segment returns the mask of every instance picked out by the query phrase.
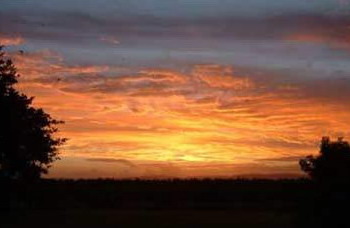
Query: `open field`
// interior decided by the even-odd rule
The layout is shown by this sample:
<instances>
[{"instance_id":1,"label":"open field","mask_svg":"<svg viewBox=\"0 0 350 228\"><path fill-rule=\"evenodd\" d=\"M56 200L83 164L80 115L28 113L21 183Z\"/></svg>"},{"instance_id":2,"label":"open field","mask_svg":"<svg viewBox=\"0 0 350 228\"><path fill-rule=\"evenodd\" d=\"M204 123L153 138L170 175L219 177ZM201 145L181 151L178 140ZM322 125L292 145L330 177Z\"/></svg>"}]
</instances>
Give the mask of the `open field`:
<instances>
[{"instance_id":1,"label":"open field","mask_svg":"<svg viewBox=\"0 0 350 228\"><path fill-rule=\"evenodd\" d=\"M8 196L3 198L3 217L2 222L6 228L15 228L29 225L39 227L75 227L138 227L143 226L166 227L293 227L297 223L304 206L310 199L314 187L308 180L298 180L170 180L160 181L130 180L117 181L113 180L45 180L36 184L12 186L12 190L7 192Z\"/></svg>"},{"instance_id":2,"label":"open field","mask_svg":"<svg viewBox=\"0 0 350 228\"><path fill-rule=\"evenodd\" d=\"M292 227L295 221L295 215L291 213L257 210L72 210L55 210L49 211L39 210L37 211L32 211L21 214L19 219L6 222L4 227L9 228L24 227L28 225L31 227L43 227L58 228L62 227L67 228L73 228L82 227L86 228L101 227L193 227L285 227L287 228Z\"/></svg>"}]
</instances>

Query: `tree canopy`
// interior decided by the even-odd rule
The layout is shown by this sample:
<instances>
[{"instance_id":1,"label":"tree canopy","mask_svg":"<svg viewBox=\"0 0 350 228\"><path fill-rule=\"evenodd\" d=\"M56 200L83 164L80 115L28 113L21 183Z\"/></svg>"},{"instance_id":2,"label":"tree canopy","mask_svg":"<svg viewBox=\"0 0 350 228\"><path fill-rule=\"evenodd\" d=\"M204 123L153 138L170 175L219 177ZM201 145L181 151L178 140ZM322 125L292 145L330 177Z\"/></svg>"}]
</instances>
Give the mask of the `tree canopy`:
<instances>
[{"instance_id":1,"label":"tree canopy","mask_svg":"<svg viewBox=\"0 0 350 228\"><path fill-rule=\"evenodd\" d=\"M58 159L58 147L63 144L66 140L65 138L55 137L55 135L58 131L57 125L64 122L54 119L41 108L32 107L33 97L28 97L24 94L19 92L14 86L18 81L19 75L11 59L6 57L2 47L0 45L0 179L22 179L26 180L39 178L43 173L47 173L51 163Z\"/></svg>"},{"instance_id":2,"label":"tree canopy","mask_svg":"<svg viewBox=\"0 0 350 228\"><path fill-rule=\"evenodd\" d=\"M329 137L323 137L321 141L320 148L320 154L317 156L308 156L299 162L302 170L315 180L323 182L338 182L336 183L345 182L350 183L350 146L348 142L339 137L337 141L331 141Z\"/></svg>"}]
</instances>

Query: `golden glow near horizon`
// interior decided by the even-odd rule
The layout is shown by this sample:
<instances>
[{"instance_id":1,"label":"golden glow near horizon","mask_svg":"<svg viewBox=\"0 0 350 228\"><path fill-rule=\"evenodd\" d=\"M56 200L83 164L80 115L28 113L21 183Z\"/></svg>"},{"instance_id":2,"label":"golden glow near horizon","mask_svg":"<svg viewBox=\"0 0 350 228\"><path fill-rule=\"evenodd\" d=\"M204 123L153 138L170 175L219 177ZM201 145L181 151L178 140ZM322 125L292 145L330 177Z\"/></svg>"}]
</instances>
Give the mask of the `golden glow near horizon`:
<instances>
[{"instance_id":1,"label":"golden glow near horizon","mask_svg":"<svg viewBox=\"0 0 350 228\"><path fill-rule=\"evenodd\" d=\"M55 118L64 120L66 123L60 127L62 135L69 138L68 142L61 150L62 161L56 163L50 175L54 177L113 177L117 178L138 177L224 177L251 174L300 174L297 163L299 157L312 153L316 153L318 140L324 135L336 136L340 135L347 136L349 108L339 101L331 99L332 91L321 87L328 85L320 84L317 92L313 93L307 83L280 83L273 80L277 77L273 74L242 70L223 65L207 64L193 65L188 71L169 69L131 69L123 67L101 66L72 66L64 63L64 56L46 50L33 53L10 53L21 76L18 88L30 96L35 96L34 104L38 107L42 107Z\"/></svg>"}]
</instances>

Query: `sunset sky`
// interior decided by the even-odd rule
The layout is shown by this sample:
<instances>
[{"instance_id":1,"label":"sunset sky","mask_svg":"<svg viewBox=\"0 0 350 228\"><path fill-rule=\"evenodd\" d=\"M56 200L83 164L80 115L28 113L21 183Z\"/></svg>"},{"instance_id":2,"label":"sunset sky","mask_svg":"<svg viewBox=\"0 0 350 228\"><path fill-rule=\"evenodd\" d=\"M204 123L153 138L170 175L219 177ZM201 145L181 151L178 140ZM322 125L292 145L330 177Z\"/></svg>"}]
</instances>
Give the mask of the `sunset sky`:
<instances>
[{"instance_id":1,"label":"sunset sky","mask_svg":"<svg viewBox=\"0 0 350 228\"><path fill-rule=\"evenodd\" d=\"M68 143L60 149L61 160L54 163L48 177L92 178L97 177L130 178L207 177L260 176L288 176L301 175L297 160L306 155L318 153L318 144L322 136L350 138L350 1L342 0L127 0L2 0L0 4L0 43L6 46L7 55L12 58L21 76L18 88L29 96L35 96L34 105L43 108L55 118L67 122L60 126L62 136L69 138Z\"/></svg>"}]
</instances>

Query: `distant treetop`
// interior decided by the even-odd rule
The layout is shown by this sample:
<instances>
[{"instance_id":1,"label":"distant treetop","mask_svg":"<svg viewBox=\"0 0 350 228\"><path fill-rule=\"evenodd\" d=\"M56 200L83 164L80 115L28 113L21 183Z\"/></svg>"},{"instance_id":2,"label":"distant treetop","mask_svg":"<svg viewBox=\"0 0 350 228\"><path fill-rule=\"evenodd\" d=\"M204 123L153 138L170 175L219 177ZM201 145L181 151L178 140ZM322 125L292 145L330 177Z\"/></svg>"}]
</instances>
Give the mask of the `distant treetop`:
<instances>
[{"instance_id":1,"label":"distant treetop","mask_svg":"<svg viewBox=\"0 0 350 228\"><path fill-rule=\"evenodd\" d=\"M299 162L301 169L309 175L313 179L317 181L331 183L350 183L350 146L348 142L343 140L343 138L339 138L335 141L331 141L329 137L323 137L321 141L320 148L320 153L318 156L314 156L310 155L305 158L300 160Z\"/></svg>"}]
</instances>

